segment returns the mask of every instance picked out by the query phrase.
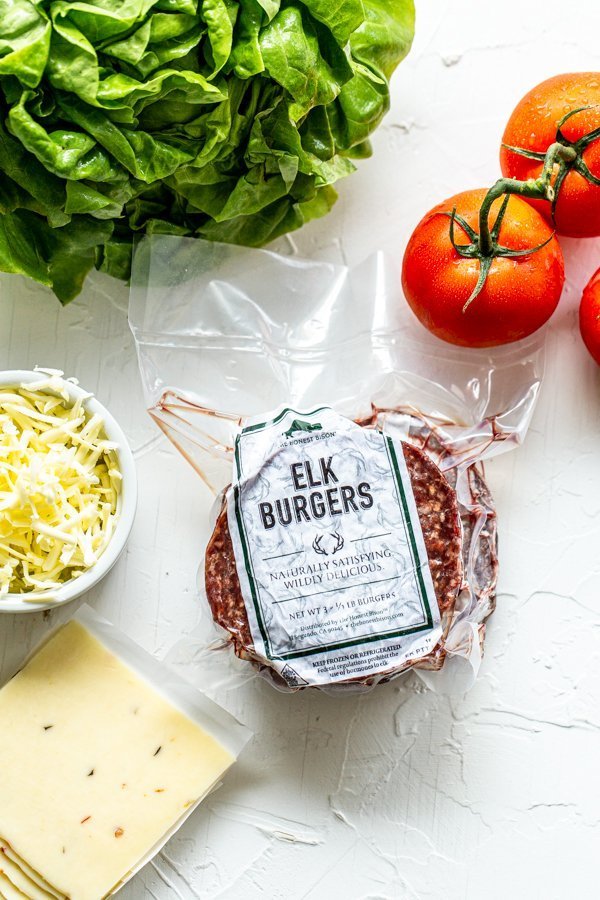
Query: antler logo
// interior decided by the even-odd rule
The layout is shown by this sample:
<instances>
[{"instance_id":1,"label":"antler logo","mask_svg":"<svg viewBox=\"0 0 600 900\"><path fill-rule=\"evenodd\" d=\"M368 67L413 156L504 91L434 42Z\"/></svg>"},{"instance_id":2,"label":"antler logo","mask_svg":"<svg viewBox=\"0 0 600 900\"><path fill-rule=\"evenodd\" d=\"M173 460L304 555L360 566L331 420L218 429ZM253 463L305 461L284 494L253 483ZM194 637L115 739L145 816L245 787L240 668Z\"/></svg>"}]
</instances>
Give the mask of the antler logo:
<instances>
[{"instance_id":1,"label":"antler logo","mask_svg":"<svg viewBox=\"0 0 600 900\"><path fill-rule=\"evenodd\" d=\"M344 538L337 532L319 535L314 539L312 546L316 553L320 555L329 556L333 555L340 551L344 545Z\"/></svg>"}]
</instances>

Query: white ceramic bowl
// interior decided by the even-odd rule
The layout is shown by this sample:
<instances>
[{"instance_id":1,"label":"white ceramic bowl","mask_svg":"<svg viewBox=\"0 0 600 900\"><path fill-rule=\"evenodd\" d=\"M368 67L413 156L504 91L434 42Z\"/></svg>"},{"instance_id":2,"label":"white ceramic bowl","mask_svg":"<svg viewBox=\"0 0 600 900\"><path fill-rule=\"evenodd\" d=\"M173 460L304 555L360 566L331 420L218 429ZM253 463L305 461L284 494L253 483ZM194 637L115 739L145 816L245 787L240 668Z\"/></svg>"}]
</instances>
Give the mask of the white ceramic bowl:
<instances>
[{"instance_id":1,"label":"white ceramic bowl","mask_svg":"<svg viewBox=\"0 0 600 900\"><path fill-rule=\"evenodd\" d=\"M122 479L122 488L117 507L117 523L110 541L96 563L81 575L71 580L52 592L51 598L34 602L23 599L25 595L17 593L0 596L0 613L26 613L37 612L63 605L81 596L100 581L114 565L125 547L133 524L137 501L137 484L135 464L132 453L122 429L108 411L95 397L84 399L84 408L90 415L99 414L103 420L106 437L117 445L117 456ZM0 372L0 389L41 381L45 376L44 372L13 370ZM85 397L88 392L79 386L68 382L68 391L74 402L79 397Z\"/></svg>"}]
</instances>

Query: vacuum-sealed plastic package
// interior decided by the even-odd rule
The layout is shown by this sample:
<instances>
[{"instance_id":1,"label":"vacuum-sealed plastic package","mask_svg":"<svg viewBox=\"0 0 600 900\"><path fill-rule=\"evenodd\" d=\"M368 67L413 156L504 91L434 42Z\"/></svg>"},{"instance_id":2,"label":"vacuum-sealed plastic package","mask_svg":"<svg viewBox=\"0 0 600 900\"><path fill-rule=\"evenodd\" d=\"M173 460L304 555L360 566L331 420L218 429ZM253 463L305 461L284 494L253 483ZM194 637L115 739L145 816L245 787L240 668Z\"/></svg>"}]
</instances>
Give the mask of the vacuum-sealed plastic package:
<instances>
[{"instance_id":1,"label":"vacuum-sealed plastic package","mask_svg":"<svg viewBox=\"0 0 600 900\"><path fill-rule=\"evenodd\" d=\"M430 685L463 689L479 669L487 619L494 609L498 567L496 510L482 470L484 461L521 443L527 430L541 385L544 352L542 336L491 351L455 348L432 337L414 319L402 297L397 268L381 253L354 267L169 236L144 237L135 254L129 311L148 407L155 421L215 494L215 526L201 566L202 593L226 645L280 689L362 690L415 669Z\"/></svg>"}]
</instances>

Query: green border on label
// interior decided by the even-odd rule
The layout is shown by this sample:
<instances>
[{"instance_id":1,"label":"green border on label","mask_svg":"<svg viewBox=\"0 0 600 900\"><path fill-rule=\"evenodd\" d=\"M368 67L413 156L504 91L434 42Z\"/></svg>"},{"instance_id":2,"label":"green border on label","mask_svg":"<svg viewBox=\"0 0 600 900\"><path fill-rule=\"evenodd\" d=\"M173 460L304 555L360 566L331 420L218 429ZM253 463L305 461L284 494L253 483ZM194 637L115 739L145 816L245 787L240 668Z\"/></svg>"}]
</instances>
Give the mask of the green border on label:
<instances>
[{"instance_id":1,"label":"green border on label","mask_svg":"<svg viewBox=\"0 0 600 900\"><path fill-rule=\"evenodd\" d=\"M415 537L414 529L408 506L406 494L402 480L395 447L393 441L389 436L383 435L386 442L389 457L391 461L403 513L403 518L408 531L410 548L422 602L427 614L427 623L429 627L433 627L433 621L426 588L423 577L421 562Z\"/></svg>"},{"instance_id":2,"label":"green border on label","mask_svg":"<svg viewBox=\"0 0 600 900\"><path fill-rule=\"evenodd\" d=\"M418 549L396 452L392 439L383 434L392 475L396 485L398 502L403 514L402 518L405 525L420 597L426 619L423 624L404 629L359 637L352 640L311 648L303 651L273 654L269 635L263 618L257 581L254 573L247 535L241 507L239 485L234 485L234 502L235 514L252 601L267 658L273 660L290 660L347 648L357 645L401 637L433 628L432 614L422 573ZM313 416L324 411L330 411L332 407L322 406L308 413L289 408L284 409L275 419L245 427L236 439L235 450L236 469L238 480L242 474L240 454L240 439L245 434L258 431L277 424L290 413L305 417Z\"/></svg>"}]
</instances>

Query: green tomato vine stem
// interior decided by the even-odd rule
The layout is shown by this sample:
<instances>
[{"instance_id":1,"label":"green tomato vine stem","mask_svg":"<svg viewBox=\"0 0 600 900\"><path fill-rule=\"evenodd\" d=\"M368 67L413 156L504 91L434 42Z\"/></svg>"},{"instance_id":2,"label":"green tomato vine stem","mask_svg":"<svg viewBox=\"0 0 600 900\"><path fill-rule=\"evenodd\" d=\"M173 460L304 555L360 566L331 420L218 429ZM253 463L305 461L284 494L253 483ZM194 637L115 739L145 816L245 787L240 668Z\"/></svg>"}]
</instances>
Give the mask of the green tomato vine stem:
<instances>
[{"instance_id":1,"label":"green tomato vine stem","mask_svg":"<svg viewBox=\"0 0 600 900\"><path fill-rule=\"evenodd\" d=\"M492 237L489 220L491 207L495 200L504 195L516 194L521 197L526 197L531 200L548 200L551 204L554 199L554 193L553 180L556 173L556 165L571 165L577 158L577 150L557 141L549 146L544 159L544 166L538 178L531 178L527 181L519 181L515 178L500 178L487 193L479 211L479 251L482 257L496 255L497 247Z\"/></svg>"},{"instance_id":2,"label":"green tomato vine stem","mask_svg":"<svg viewBox=\"0 0 600 900\"><path fill-rule=\"evenodd\" d=\"M577 149L557 141L550 146L545 155L543 168L538 178L525 181L507 178L499 179L486 194L479 213L479 252L482 257L492 257L496 255L497 246L492 236L489 221L490 210L494 201L505 195L517 195L530 199L537 199L546 200L552 203L554 199L554 191L553 182L556 171L556 166L570 166L577 158ZM530 252L535 252L536 247Z\"/></svg>"}]
</instances>

